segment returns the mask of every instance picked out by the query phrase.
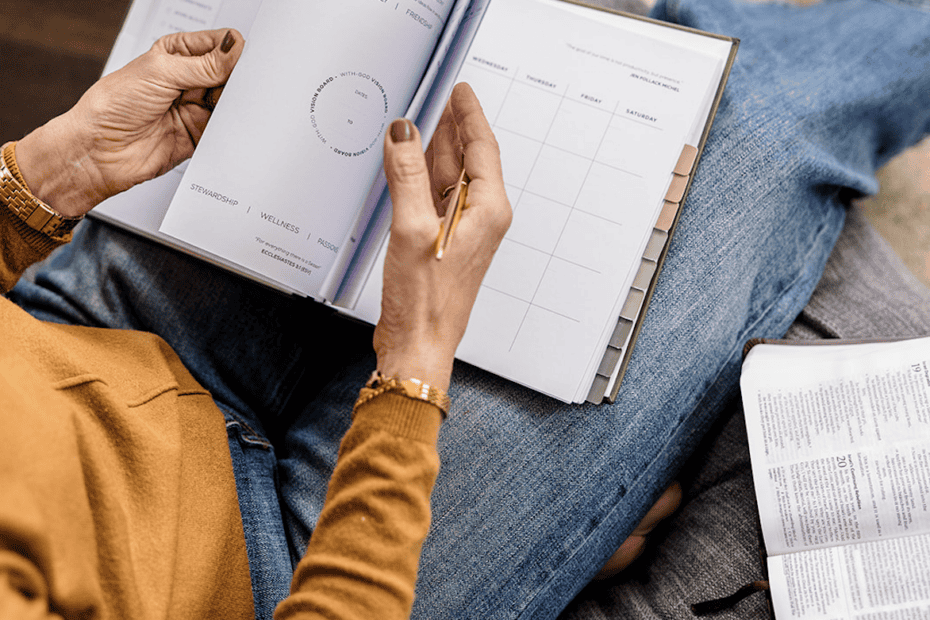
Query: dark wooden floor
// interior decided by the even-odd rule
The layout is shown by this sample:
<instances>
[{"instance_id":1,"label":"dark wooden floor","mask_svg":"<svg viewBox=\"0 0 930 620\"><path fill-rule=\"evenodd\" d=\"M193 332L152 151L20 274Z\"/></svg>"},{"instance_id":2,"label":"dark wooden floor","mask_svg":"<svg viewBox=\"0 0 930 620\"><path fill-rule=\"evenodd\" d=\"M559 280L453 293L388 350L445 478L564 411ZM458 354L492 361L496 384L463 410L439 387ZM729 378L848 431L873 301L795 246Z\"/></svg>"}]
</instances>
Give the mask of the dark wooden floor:
<instances>
[{"instance_id":1,"label":"dark wooden floor","mask_svg":"<svg viewBox=\"0 0 930 620\"><path fill-rule=\"evenodd\" d=\"M88 87L98 78L130 4L130 0L0 0L0 87L3 93L0 97L0 143L20 138L34 128L71 107Z\"/></svg>"}]
</instances>

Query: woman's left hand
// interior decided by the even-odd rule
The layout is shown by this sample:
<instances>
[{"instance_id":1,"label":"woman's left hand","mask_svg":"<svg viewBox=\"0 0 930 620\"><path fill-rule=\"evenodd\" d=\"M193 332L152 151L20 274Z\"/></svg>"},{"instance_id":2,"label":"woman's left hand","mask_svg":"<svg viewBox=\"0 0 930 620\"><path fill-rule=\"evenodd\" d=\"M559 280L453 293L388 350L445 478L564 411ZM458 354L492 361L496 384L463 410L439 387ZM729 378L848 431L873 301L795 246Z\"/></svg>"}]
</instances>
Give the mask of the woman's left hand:
<instances>
[{"instance_id":1,"label":"woman's left hand","mask_svg":"<svg viewBox=\"0 0 930 620\"><path fill-rule=\"evenodd\" d=\"M17 144L16 153L20 169L33 194L63 214L71 216L82 215L104 199L164 173L191 156L215 105L218 88L225 84L242 51L244 38L236 30L222 30L171 34L158 40L149 51L119 70L99 80L72 109L31 133Z\"/></svg>"}]
</instances>

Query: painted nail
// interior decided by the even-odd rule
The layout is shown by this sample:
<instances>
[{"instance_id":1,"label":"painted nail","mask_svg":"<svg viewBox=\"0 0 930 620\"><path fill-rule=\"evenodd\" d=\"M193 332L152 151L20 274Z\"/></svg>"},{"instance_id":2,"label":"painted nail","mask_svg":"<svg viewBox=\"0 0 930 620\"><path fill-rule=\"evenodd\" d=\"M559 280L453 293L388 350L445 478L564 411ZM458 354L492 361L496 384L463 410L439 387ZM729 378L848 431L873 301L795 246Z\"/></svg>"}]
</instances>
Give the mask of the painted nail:
<instances>
[{"instance_id":1,"label":"painted nail","mask_svg":"<svg viewBox=\"0 0 930 620\"><path fill-rule=\"evenodd\" d=\"M413 137L413 133L412 124L409 120L401 118L392 122L390 130L390 136L393 143L410 141Z\"/></svg>"},{"instance_id":2,"label":"painted nail","mask_svg":"<svg viewBox=\"0 0 930 620\"><path fill-rule=\"evenodd\" d=\"M227 53L231 50L235 43L235 38L231 31L227 31L220 48L222 53Z\"/></svg>"}]
</instances>

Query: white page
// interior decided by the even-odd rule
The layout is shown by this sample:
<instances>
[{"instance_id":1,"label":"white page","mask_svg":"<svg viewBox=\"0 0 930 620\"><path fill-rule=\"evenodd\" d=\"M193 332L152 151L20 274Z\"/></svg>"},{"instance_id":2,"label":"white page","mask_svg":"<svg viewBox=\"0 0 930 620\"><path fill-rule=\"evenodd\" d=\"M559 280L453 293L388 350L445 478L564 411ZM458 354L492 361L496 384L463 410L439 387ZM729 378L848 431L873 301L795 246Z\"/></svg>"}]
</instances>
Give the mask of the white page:
<instances>
[{"instance_id":1,"label":"white page","mask_svg":"<svg viewBox=\"0 0 930 620\"><path fill-rule=\"evenodd\" d=\"M674 166L709 89L720 60L615 27L634 20L617 18L614 27L565 10L564 5L536 0L494 0L458 79L473 86L500 142L506 187L514 210L513 224L487 274L458 354L460 358L565 401L580 401L585 397L655 221ZM652 26L655 35L663 38L666 27Z\"/></svg>"},{"instance_id":2,"label":"white page","mask_svg":"<svg viewBox=\"0 0 930 620\"><path fill-rule=\"evenodd\" d=\"M240 63L230 80L181 185L162 224L161 231L246 268L261 272L286 286L314 295L381 167L383 135L388 123L405 112L452 6L450 0L348 0L321 3L296 0L264 0Z\"/></svg>"},{"instance_id":3,"label":"white page","mask_svg":"<svg viewBox=\"0 0 930 620\"><path fill-rule=\"evenodd\" d=\"M137 56L147 51L158 38L168 33L194 31L218 28L236 28L246 37L262 0L158 0L153 2L133 56Z\"/></svg>"},{"instance_id":4,"label":"white page","mask_svg":"<svg viewBox=\"0 0 930 620\"><path fill-rule=\"evenodd\" d=\"M722 59L716 73L717 81L722 76L726 60L734 43L729 39L704 36L697 36L685 29L671 29L663 35L666 40L679 46L697 53ZM695 122L686 141L688 144L695 145L699 143L704 130L706 120L710 112L716 92L716 88L707 90L707 96L699 112L695 118ZM609 24L616 22L616 16L610 12L602 11L592 11L587 8L569 3L562 4L566 10ZM647 20L631 20L627 27L630 32L642 34L648 36L655 26Z\"/></svg>"},{"instance_id":5,"label":"white page","mask_svg":"<svg viewBox=\"0 0 930 620\"><path fill-rule=\"evenodd\" d=\"M262 0L134 0L108 59L104 73L109 73L123 66L131 60L148 51L157 39L164 35L178 32L220 28L236 28L246 37Z\"/></svg>"},{"instance_id":6,"label":"white page","mask_svg":"<svg viewBox=\"0 0 930 620\"><path fill-rule=\"evenodd\" d=\"M835 548L813 550L772 557L768 561L773 607L777 620L795 619L814 620L915 620L930 617L930 535L924 535L856 544Z\"/></svg>"},{"instance_id":7,"label":"white page","mask_svg":"<svg viewBox=\"0 0 930 620\"><path fill-rule=\"evenodd\" d=\"M162 36L180 31L219 28L235 28L247 38L262 0L134 0L104 68L104 75L117 70L146 51ZM91 215L194 255L204 260L238 272L256 281L293 293L298 292L266 278L261 274L234 265L228 261L178 241L158 231L171 200L178 188L187 166L186 161L164 175L135 186L106 200L95 208Z\"/></svg>"},{"instance_id":8,"label":"white page","mask_svg":"<svg viewBox=\"0 0 930 620\"><path fill-rule=\"evenodd\" d=\"M924 338L893 343L821 346L758 345L751 350L744 362L741 384L757 496L767 550L770 555L850 543L860 540L879 540L930 531L930 339Z\"/></svg>"}]
</instances>

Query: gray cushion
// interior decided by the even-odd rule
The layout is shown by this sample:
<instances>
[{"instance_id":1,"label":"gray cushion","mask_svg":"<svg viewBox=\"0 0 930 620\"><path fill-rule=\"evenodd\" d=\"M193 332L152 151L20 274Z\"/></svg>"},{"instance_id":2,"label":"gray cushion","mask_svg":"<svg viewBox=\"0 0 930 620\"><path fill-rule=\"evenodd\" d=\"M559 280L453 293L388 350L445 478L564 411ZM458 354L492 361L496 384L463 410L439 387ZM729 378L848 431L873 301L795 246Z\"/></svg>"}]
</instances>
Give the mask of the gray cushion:
<instances>
[{"instance_id":1,"label":"gray cushion","mask_svg":"<svg viewBox=\"0 0 930 620\"><path fill-rule=\"evenodd\" d=\"M649 549L632 567L612 581L592 583L560 616L561 620L646 619L693 619L690 603L727 596L748 582L764 578L756 510L742 410L736 402L719 426L683 471L695 473L682 480L685 497L681 509L650 536ZM930 335L930 291L916 279L871 226L859 209L853 208L824 274L806 308L791 327L788 339L899 337ZM753 594L729 610L710 616L716 619L771 618L765 595Z\"/></svg>"}]
</instances>

